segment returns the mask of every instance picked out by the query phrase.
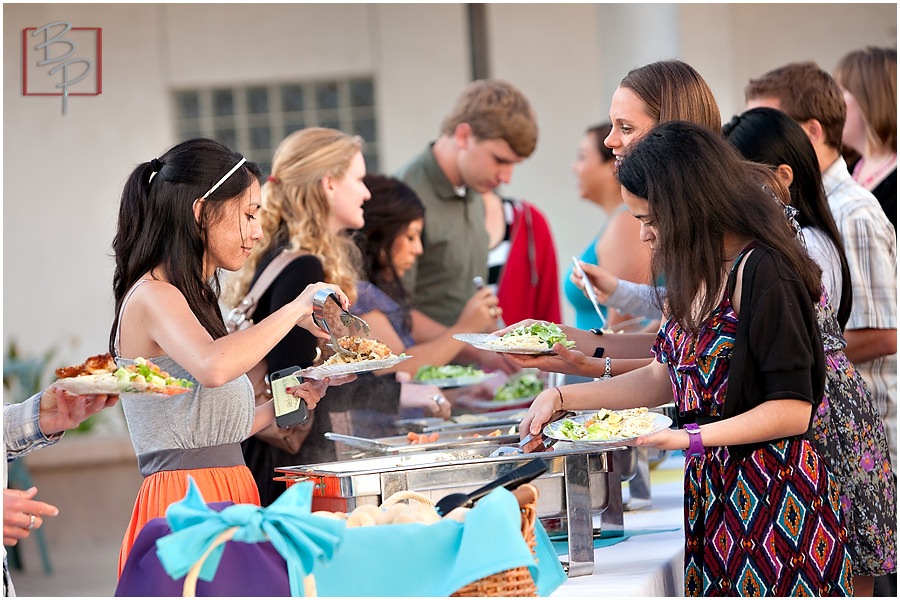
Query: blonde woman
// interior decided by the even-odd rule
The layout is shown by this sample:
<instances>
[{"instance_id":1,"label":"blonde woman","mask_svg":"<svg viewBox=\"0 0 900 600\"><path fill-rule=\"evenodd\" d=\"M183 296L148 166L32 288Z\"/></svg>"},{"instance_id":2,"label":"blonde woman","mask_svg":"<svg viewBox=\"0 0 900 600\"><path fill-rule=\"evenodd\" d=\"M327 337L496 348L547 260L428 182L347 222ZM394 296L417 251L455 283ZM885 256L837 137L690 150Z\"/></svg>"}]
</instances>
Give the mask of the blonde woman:
<instances>
[{"instance_id":1,"label":"blonde woman","mask_svg":"<svg viewBox=\"0 0 900 600\"><path fill-rule=\"evenodd\" d=\"M254 247L245 265L228 287L225 304L233 306L247 293L253 282L271 261L282 252L301 252L281 272L259 299L253 319L258 320L275 311L311 282L322 281L337 285L352 302L356 302L360 263L359 251L347 232L364 226L363 204L371 195L362 180L366 173L362 138L327 128L309 128L294 132L283 140L275 151L271 173L261 190L260 224L264 236ZM246 462L257 482L262 505L269 505L286 487L272 480L274 467L336 460L334 444L324 438L324 433L348 427L350 400L354 411L365 411L367 419L374 421L393 419L396 415L401 384L392 377L361 376L358 381L346 385L348 389L331 388L311 416L311 430L299 452L291 454L253 437L242 444ZM268 373L294 366L303 368L314 364L318 343L314 336L299 328L294 328L267 355ZM431 405L438 389L421 390Z\"/></svg>"},{"instance_id":2,"label":"blonde woman","mask_svg":"<svg viewBox=\"0 0 900 600\"><path fill-rule=\"evenodd\" d=\"M842 143L857 152L861 157L851 168L854 179L875 195L896 231L897 192L897 52L895 48L868 47L850 52L840 59L834 73L834 77L842 92L847 108L847 118L843 126Z\"/></svg>"}]
</instances>

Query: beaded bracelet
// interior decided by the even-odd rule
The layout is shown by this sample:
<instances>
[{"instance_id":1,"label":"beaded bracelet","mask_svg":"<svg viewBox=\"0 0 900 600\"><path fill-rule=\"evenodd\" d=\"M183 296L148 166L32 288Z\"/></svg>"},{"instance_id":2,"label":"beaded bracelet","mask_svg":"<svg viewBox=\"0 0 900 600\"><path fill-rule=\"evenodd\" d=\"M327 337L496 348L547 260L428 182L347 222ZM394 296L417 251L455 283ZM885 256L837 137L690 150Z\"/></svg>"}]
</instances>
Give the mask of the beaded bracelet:
<instances>
[{"instance_id":1,"label":"beaded bracelet","mask_svg":"<svg viewBox=\"0 0 900 600\"><path fill-rule=\"evenodd\" d=\"M603 375L600 379L607 379L612 377L611 361L611 357L605 357L605 371Z\"/></svg>"}]
</instances>

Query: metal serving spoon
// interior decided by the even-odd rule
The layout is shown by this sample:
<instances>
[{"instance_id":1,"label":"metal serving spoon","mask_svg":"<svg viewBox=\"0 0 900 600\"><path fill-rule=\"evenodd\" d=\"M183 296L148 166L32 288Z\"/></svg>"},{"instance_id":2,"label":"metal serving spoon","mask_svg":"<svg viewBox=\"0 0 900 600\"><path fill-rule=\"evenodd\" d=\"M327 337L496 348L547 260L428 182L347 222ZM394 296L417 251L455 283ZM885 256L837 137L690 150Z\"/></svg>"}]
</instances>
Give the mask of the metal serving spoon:
<instances>
[{"instance_id":1,"label":"metal serving spoon","mask_svg":"<svg viewBox=\"0 0 900 600\"><path fill-rule=\"evenodd\" d=\"M554 445L557 440L552 438L548 438L543 432L543 426L541 432L536 435L530 434L523 438L516 446L502 446L496 449L491 453L490 457L504 456L529 453L534 452L541 452L548 449ZM548 421L545 425L576 415L571 411L560 410L553 413Z\"/></svg>"}]
</instances>

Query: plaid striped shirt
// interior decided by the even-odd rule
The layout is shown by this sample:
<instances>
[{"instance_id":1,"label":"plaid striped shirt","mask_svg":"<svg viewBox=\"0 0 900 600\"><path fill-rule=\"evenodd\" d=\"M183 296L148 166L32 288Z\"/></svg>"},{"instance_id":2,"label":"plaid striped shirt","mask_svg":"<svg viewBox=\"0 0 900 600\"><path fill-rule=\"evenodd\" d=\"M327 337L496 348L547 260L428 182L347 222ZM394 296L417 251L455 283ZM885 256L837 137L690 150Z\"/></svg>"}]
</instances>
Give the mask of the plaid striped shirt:
<instances>
[{"instance_id":1,"label":"plaid striped shirt","mask_svg":"<svg viewBox=\"0 0 900 600\"><path fill-rule=\"evenodd\" d=\"M45 436L39 427L39 409L41 393L37 394L22 403L3 405L4 435L7 463L21 457L34 450L51 444L59 440L62 435Z\"/></svg>"},{"instance_id":2,"label":"plaid striped shirt","mask_svg":"<svg viewBox=\"0 0 900 600\"><path fill-rule=\"evenodd\" d=\"M39 393L21 403L3 405L3 425L6 460L3 464L3 478L4 488L7 487L8 474L6 464L34 450L54 443L62 437L63 431L48 438L41 430L39 423L39 413L41 393ZM5 596L15 596L15 591L9 575L6 550L4 546L3 557L3 587Z\"/></svg>"}]
</instances>

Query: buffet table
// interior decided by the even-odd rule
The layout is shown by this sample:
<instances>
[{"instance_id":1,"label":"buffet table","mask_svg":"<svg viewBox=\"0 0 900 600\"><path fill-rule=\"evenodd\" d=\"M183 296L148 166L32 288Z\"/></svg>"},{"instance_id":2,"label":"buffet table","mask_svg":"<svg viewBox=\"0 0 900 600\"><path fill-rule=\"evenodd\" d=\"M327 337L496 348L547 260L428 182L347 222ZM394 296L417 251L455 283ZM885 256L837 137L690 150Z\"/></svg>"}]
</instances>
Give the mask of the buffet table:
<instances>
[{"instance_id":1,"label":"buffet table","mask_svg":"<svg viewBox=\"0 0 900 600\"><path fill-rule=\"evenodd\" d=\"M430 433L426 428L414 434L436 436L414 444L406 435L371 440L338 435L340 461L313 465L300 465L276 469L282 482L315 481L314 510L349 512L367 504L376 506L400 492L412 490L435 502L454 492L470 492L539 457L545 460L547 472L532 482L540 494L535 511L552 537L555 555L569 567L570 575L550 596L681 596L683 592L683 478L684 458L680 452L670 454L651 470L647 450L579 446L561 442L550 451L536 455L509 453L491 457L492 451L517 441L489 435L467 436L474 424L466 420ZM518 423L521 417L507 416L505 425L492 421L488 430ZM591 520L599 539L591 539Z\"/></svg>"},{"instance_id":2,"label":"buffet table","mask_svg":"<svg viewBox=\"0 0 900 600\"><path fill-rule=\"evenodd\" d=\"M550 595L554 597L683 596L683 472L684 460L681 453L674 453L651 472L652 507L624 513L625 540L595 549L594 571L591 575L570 578Z\"/></svg>"}]
</instances>

